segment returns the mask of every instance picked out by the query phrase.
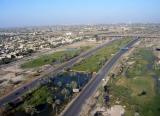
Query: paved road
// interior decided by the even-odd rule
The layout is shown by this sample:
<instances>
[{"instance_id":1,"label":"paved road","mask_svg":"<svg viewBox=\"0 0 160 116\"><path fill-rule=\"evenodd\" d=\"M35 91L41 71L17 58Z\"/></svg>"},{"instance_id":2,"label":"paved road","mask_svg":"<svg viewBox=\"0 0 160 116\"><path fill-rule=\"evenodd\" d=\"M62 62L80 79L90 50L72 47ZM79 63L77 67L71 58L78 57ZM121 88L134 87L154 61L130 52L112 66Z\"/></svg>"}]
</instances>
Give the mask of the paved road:
<instances>
[{"instance_id":1,"label":"paved road","mask_svg":"<svg viewBox=\"0 0 160 116\"><path fill-rule=\"evenodd\" d=\"M78 116L81 110L82 105L86 103L85 102L94 92L101 81L109 72L109 71L111 68L116 62L124 53L128 51L128 49L124 49L122 50L121 50L114 56L113 57L110 61L106 63L98 73L96 77L95 76L94 80L90 80L92 81L87 85L86 89L83 90L77 98L69 107L64 113L63 116ZM126 44L126 48L129 48L130 47L140 39L136 38L127 45Z\"/></svg>"},{"instance_id":2,"label":"paved road","mask_svg":"<svg viewBox=\"0 0 160 116\"><path fill-rule=\"evenodd\" d=\"M104 43L89 51L85 52L74 58L65 63L60 66L56 68L51 68L42 75L39 77L38 77L31 82L24 85L18 88L7 95L1 98L0 101L0 107L3 107L3 105L19 97L29 90L36 87L42 83L47 78L43 78L47 76L45 75L53 75L51 76L55 75L60 72L65 68L69 68L73 66L80 58L86 58L90 56L96 52L98 50L109 44L110 44L114 41L116 41L117 40L113 40L113 41L107 42Z\"/></svg>"}]
</instances>

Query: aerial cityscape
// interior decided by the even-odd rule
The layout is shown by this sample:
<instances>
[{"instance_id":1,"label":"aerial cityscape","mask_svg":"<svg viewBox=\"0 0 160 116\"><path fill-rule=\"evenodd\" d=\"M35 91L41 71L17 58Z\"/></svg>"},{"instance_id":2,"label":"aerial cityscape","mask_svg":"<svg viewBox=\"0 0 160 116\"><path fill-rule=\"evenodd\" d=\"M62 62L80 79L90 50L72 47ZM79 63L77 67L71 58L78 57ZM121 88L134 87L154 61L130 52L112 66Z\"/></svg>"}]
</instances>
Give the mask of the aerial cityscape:
<instances>
[{"instance_id":1,"label":"aerial cityscape","mask_svg":"<svg viewBox=\"0 0 160 116\"><path fill-rule=\"evenodd\" d=\"M0 116L160 116L160 7L160 1L156 0L136 0L132 1L126 0L50 0L16 0L12 1L8 0L1 0L0 3L0 88Z\"/></svg>"}]
</instances>

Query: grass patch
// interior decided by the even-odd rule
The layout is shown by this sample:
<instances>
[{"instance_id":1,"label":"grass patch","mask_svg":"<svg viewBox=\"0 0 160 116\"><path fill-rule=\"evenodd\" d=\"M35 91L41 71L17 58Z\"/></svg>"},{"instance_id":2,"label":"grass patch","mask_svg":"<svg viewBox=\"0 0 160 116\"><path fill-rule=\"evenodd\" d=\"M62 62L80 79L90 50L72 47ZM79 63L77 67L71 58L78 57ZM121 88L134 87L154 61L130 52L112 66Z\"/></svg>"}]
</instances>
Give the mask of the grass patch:
<instances>
[{"instance_id":1,"label":"grass patch","mask_svg":"<svg viewBox=\"0 0 160 116\"><path fill-rule=\"evenodd\" d=\"M77 56L78 55L82 52L90 48L90 46L85 46L87 47L82 47L78 49L74 49L62 51L56 52L52 54L43 55L35 59L30 60L30 61L26 62L20 66L23 68L34 68L49 64L60 63L64 62L72 58Z\"/></svg>"},{"instance_id":2,"label":"grass patch","mask_svg":"<svg viewBox=\"0 0 160 116\"><path fill-rule=\"evenodd\" d=\"M145 75L146 72L151 72L153 67L154 59L155 61L154 56L151 50L145 49L140 49L137 53L136 52L133 60L136 62L130 67L129 67L126 73L127 77L131 77L129 78L143 75Z\"/></svg>"},{"instance_id":3,"label":"grass patch","mask_svg":"<svg viewBox=\"0 0 160 116\"><path fill-rule=\"evenodd\" d=\"M141 49L139 50L138 50L130 60L134 60L135 62L127 71L127 75L123 76L121 75L115 78L111 78L108 84L111 87L110 92L110 96L111 96L110 100L110 104L113 105L117 103L118 100L120 102L118 103L124 106L125 105L126 106L125 111L126 109L125 115L128 116L132 116L137 112L142 116L159 116L160 112L160 105L159 107L160 101L160 96L156 91L155 81L152 74L156 73L155 72L153 69L154 57L153 53L148 49Z\"/></svg>"},{"instance_id":4,"label":"grass patch","mask_svg":"<svg viewBox=\"0 0 160 116\"><path fill-rule=\"evenodd\" d=\"M111 59L111 55L114 54L121 48L128 43L131 39L129 38L127 39L119 40L115 41L109 45L108 45L105 47L97 51L97 53L96 53L92 56L88 58L83 60L80 63L76 64L73 68L72 66L72 70L81 71L93 72L97 72L104 64L110 57Z\"/></svg>"},{"instance_id":5,"label":"grass patch","mask_svg":"<svg viewBox=\"0 0 160 116\"><path fill-rule=\"evenodd\" d=\"M52 96L51 95L51 94L47 87L48 86L43 86L37 90L33 93L32 92L32 97L31 95L32 99L28 98L30 99L26 100L25 99L24 106L29 106L30 105L34 107L39 105L40 104L45 104L47 102L47 98Z\"/></svg>"},{"instance_id":6,"label":"grass patch","mask_svg":"<svg viewBox=\"0 0 160 116\"><path fill-rule=\"evenodd\" d=\"M116 101L120 101L120 104L126 106L126 111L128 114L127 116L130 114L134 115L135 112L139 112L141 116L142 115L147 116L146 114L149 114L148 110L152 111L152 116L154 113L154 116L158 116L154 111L154 109L157 109L158 112L159 107L157 104L157 103L159 100L159 99L157 99L158 101L156 102L155 100L156 94L154 86L154 81L152 77L146 77L128 78L124 77L115 80L113 81L112 79L112 84L110 83L109 85L111 86L110 93L112 96L110 99L111 105L116 104ZM141 95L141 94L144 90L146 93L145 95ZM159 98L160 98L160 96L156 96ZM153 108L151 107L153 106L156 106ZM152 106L151 105L152 103Z\"/></svg>"}]
</instances>

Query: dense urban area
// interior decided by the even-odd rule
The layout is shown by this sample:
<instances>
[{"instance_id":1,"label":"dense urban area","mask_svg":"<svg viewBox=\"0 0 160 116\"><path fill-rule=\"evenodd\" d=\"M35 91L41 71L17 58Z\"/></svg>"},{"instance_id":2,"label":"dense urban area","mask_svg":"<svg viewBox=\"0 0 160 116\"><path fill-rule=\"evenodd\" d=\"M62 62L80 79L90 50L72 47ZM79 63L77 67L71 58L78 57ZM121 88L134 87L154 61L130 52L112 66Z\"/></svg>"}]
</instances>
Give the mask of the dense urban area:
<instances>
[{"instance_id":1,"label":"dense urban area","mask_svg":"<svg viewBox=\"0 0 160 116\"><path fill-rule=\"evenodd\" d=\"M18 28L0 28L0 115L5 116L71 116L75 114L74 116L138 116L159 116L160 112L160 31L160 24L104 24L99 25L87 25L57 26L42 26Z\"/></svg>"}]
</instances>

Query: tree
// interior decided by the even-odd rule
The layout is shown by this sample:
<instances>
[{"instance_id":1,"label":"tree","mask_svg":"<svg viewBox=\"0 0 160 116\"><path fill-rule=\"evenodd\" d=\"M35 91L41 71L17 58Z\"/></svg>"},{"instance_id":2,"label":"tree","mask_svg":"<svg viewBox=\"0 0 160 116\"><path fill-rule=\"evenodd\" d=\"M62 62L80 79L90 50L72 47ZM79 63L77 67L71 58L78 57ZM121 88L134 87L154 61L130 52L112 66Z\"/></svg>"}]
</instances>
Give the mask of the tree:
<instances>
[{"instance_id":1,"label":"tree","mask_svg":"<svg viewBox=\"0 0 160 116\"><path fill-rule=\"evenodd\" d=\"M69 59L69 57L65 52L63 59L65 61Z\"/></svg>"},{"instance_id":2,"label":"tree","mask_svg":"<svg viewBox=\"0 0 160 116\"><path fill-rule=\"evenodd\" d=\"M11 59L15 59L16 58L15 55L11 55Z\"/></svg>"},{"instance_id":3,"label":"tree","mask_svg":"<svg viewBox=\"0 0 160 116\"><path fill-rule=\"evenodd\" d=\"M26 51L30 54L34 52L34 50L33 49L29 49Z\"/></svg>"},{"instance_id":4,"label":"tree","mask_svg":"<svg viewBox=\"0 0 160 116\"><path fill-rule=\"evenodd\" d=\"M66 87L69 88L71 87L71 84L67 83L66 82Z\"/></svg>"},{"instance_id":5,"label":"tree","mask_svg":"<svg viewBox=\"0 0 160 116\"><path fill-rule=\"evenodd\" d=\"M52 105L53 111L55 107L55 106L54 102L52 98L53 97L48 97L47 99L47 103L51 105Z\"/></svg>"},{"instance_id":6,"label":"tree","mask_svg":"<svg viewBox=\"0 0 160 116\"><path fill-rule=\"evenodd\" d=\"M7 64L11 62L12 60L10 58L4 57L6 58L2 58L2 64Z\"/></svg>"},{"instance_id":7,"label":"tree","mask_svg":"<svg viewBox=\"0 0 160 116\"><path fill-rule=\"evenodd\" d=\"M74 89L78 87L78 85L76 81L72 81L71 84L71 88Z\"/></svg>"},{"instance_id":8,"label":"tree","mask_svg":"<svg viewBox=\"0 0 160 116\"><path fill-rule=\"evenodd\" d=\"M68 89L64 88L63 90L62 88L61 94L64 95L64 98L67 99L70 93Z\"/></svg>"},{"instance_id":9,"label":"tree","mask_svg":"<svg viewBox=\"0 0 160 116\"><path fill-rule=\"evenodd\" d=\"M61 101L60 99L56 99L55 102L56 105L60 105Z\"/></svg>"},{"instance_id":10,"label":"tree","mask_svg":"<svg viewBox=\"0 0 160 116\"><path fill-rule=\"evenodd\" d=\"M56 62L56 59L54 58L52 58L52 63Z\"/></svg>"},{"instance_id":11,"label":"tree","mask_svg":"<svg viewBox=\"0 0 160 116\"><path fill-rule=\"evenodd\" d=\"M96 42L98 39L98 35L97 34L93 36L95 37L93 38L96 38Z\"/></svg>"},{"instance_id":12,"label":"tree","mask_svg":"<svg viewBox=\"0 0 160 116\"><path fill-rule=\"evenodd\" d=\"M27 105L29 106L25 106L25 111L26 113L31 115L32 116L37 113L37 112L36 108L31 105Z\"/></svg>"},{"instance_id":13,"label":"tree","mask_svg":"<svg viewBox=\"0 0 160 116\"><path fill-rule=\"evenodd\" d=\"M105 58L103 56L100 60L102 64L102 66L105 62Z\"/></svg>"},{"instance_id":14,"label":"tree","mask_svg":"<svg viewBox=\"0 0 160 116\"><path fill-rule=\"evenodd\" d=\"M54 103L53 102L53 101L52 97L48 97L47 99L47 103L50 104Z\"/></svg>"},{"instance_id":15,"label":"tree","mask_svg":"<svg viewBox=\"0 0 160 116\"><path fill-rule=\"evenodd\" d=\"M57 83L58 87L62 87L62 82L58 81L60 82Z\"/></svg>"},{"instance_id":16,"label":"tree","mask_svg":"<svg viewBox=\"0 0 160 116\"><path fill-rule=\"evenodd\" d=\"M60 105L61 104L61 100L60 99L56 99L55 102L56 106L55 107L56 116L57 114L57 105Z\"/></svg>"}]
</instances>

